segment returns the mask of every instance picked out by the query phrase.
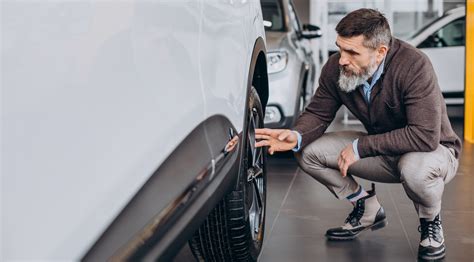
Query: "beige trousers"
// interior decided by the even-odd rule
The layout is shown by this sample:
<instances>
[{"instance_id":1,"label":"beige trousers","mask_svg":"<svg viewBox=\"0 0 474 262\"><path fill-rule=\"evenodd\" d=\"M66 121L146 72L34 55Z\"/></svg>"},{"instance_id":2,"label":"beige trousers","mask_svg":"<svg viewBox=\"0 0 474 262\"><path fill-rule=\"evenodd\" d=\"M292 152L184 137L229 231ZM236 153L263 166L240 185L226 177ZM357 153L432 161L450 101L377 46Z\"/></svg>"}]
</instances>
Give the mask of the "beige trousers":
<instances>
[{"instance_id":1,"label":"beige trousers","mask_svg":"<svg viewBox=\"0 0 474 262\"><path fill-rule=\"evenodd\" d=\"M441 145L433 152L412 152L397 156L380 156L363 158L351 165L348 170L348 174L345 178L340 174L337 159L342 149L352 143L355 139L366 135L365 133L352 131L328 132L295 154L300 167L318 181L324 185L338 198L344 198L356 192L358 185L353 176L363 178L371 181L389 183L402 183L406 193L413 202L420 218L433 218L440 213L442 197L445 185L455 176L458 166L458 161L455 157L454 150Z\"/></svg>"}]
</instances>

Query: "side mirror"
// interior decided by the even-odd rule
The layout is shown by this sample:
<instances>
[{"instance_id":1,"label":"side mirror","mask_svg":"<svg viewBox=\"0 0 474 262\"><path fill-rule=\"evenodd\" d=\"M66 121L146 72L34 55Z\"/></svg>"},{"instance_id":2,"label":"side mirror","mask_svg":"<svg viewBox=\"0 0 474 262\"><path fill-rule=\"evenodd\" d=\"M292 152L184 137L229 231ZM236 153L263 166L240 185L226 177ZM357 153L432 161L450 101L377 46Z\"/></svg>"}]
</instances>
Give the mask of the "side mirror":
<instances>
[{"instance_id":1,"label":"side mirror","mask_svg":"<svg viewBox=\"0 0 474 262\"><path fill-rule=\"evenodd\" d=\"M264 20L263 23L264 27L269 28L273 27L272 26L272 22L270 21Z\"/></svg>"},{"instance_id":2,"label":"side mirror","mask_svg":"<svg viewBox=\"0 0 474 262\"><path fill-rule=\"evenodd\" d=\"M303 31L301 34L301 38L309 39L318 38L322 36L322 32L320 28L320 27L314 25L308 24L304 24L303 27Z\"/></svg>"}]
</instances>

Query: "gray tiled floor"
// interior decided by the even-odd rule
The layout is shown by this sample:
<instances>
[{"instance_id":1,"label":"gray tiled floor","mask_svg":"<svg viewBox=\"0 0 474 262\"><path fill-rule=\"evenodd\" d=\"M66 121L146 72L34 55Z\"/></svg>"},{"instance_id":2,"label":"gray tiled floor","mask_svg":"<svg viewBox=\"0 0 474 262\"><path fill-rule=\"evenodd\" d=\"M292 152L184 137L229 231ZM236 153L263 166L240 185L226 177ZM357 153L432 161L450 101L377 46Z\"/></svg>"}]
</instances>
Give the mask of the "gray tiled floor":
<instances>
[{"instance_id":1,"label":"gray tiled floor","mask_svg":"<svg viewBox=\"0 0 474 262\"><path fill-rule=\"evenodd\" d=\"M293 166L294 172L284 174L280 173L276 174L271 171L279 167L272 165L268 182L268 191L269 212L267 223L269 227L260 261L416 261L416 255L419 238L417 217L411 202L405 194L400 184L376 184L378 197L384 206L389 220L388 226L382 230L367 232L354 241L346 242L334 242L326 241L324 234L327 228L340 225L351 209L351 205L342 200L335 199L326 188L297 168L296 163L290 159L271 159L271 162L285 163L287 168ZM443 219L448 255L446 261L474 261L474 189L474 177L468 170L474 170L472 158L474 145L466 143L462 160L464 169L460 168L458 175L446 188L443 206ZM365 187L369 189L369 182L360 180Z\"/></svg>"},{"instance_id":2,"label":"gray tiled floor","mask_svg":"<svg viewBox=\"0 0 474 262\"><path fill-rule=\"evenodd\" d=\"M367 232L354 241L346 242L330 242L325 239L324 234L327 228L340 225L351 210L351 206L345 201L335 199L326 188L317 182L298 168L296 162L290 158L283 159L274 158L270 160L268 202L273 204L268 208L269 212L267 223L269 227L261 256L259 261L415 261L419 238L417 215L411 202L406 195L401 185L397 184L376 184L378 197L386 210L389 221L388 226L382 230ZM474 144L464 143L464 147L457 176L445 189L442 214L447 248L447 257L444 261L474 261ZM333 131L347 129L361 129L360 126L345 126L336 121L329 129ZM462 119L452 119L453 126L458 134L462 136ZM280 165L285 165L287 173L277 172ZM370 181L359 180L366 188L370 188ZM293 166L293 170L287 170Z\"/></svg>"},{"instance_id":3,"label":"gray tiled floor","mask_svg":"<svg viewBox=\"0 0 474 262\"><path fill-rule=\"evenodd\" d=\"M344 242L331 242L326 240L324 235L327 228L340 225L351 210L350 204L343 200L336 200L326 188L299 169L295 161L288 155L269 158L266 232L264 245L259 262L290 261L415 261L419 238L417 215L411 202L405 194L400 184L376 184L378 198L386 210L389 224L381 230L366 232L354 241ZM474 144L465 143L457 176L445 189L442 214L447 248L447 257L444 261L474 261ZM462 135L462 119L452 119L457 134ZM342 126L338 121L330 130L353 129L361 129L356 126ZM186 261L189 256L183 255L190 251L183 250L179 257ZM365 188L370 189L370 182L359 180Z\"/></svg>"}]
</instances>

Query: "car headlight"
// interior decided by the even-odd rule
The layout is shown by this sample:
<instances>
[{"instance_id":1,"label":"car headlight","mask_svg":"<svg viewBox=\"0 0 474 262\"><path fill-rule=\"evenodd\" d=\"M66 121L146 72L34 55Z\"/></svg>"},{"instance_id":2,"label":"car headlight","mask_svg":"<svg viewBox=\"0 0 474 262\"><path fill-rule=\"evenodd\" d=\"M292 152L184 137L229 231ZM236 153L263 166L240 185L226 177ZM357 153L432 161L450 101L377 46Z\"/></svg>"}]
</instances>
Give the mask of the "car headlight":
<instances>
[{"instance_id":1,"label":"car headlight","mask_svg":"<svg viewBox=\"0 0 474 262\"><path fill-rule=\"evenodd\" d=\"M267 69L269 74L276 73L284 70L285 69L288 62L288 53L285 51L277 51L275 52L268 52L267 55Z\"/></svg>"}]
</instances>

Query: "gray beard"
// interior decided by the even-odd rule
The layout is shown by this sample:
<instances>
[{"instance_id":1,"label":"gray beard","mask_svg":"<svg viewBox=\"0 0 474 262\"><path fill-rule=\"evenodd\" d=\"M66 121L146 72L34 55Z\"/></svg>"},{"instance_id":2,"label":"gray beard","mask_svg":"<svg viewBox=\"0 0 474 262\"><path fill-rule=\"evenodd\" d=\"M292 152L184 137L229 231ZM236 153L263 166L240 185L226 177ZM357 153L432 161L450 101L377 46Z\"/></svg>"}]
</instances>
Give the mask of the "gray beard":
<instances>
[{"instance_id":1,"label":"gray beard","mask_svg":"<svg viewBox=\"0 0 474 262\"><path fill-rule=\"evenodd\" d=\"M342 66L340 66L340 73L338 82L340 90L349 93L355 90L359 86L368 80L376 71L378 66L374 60L368 67L362 68L362 72L358 74L354 73L355 72L350 71Z\"/></svg>"}]
</instances>

